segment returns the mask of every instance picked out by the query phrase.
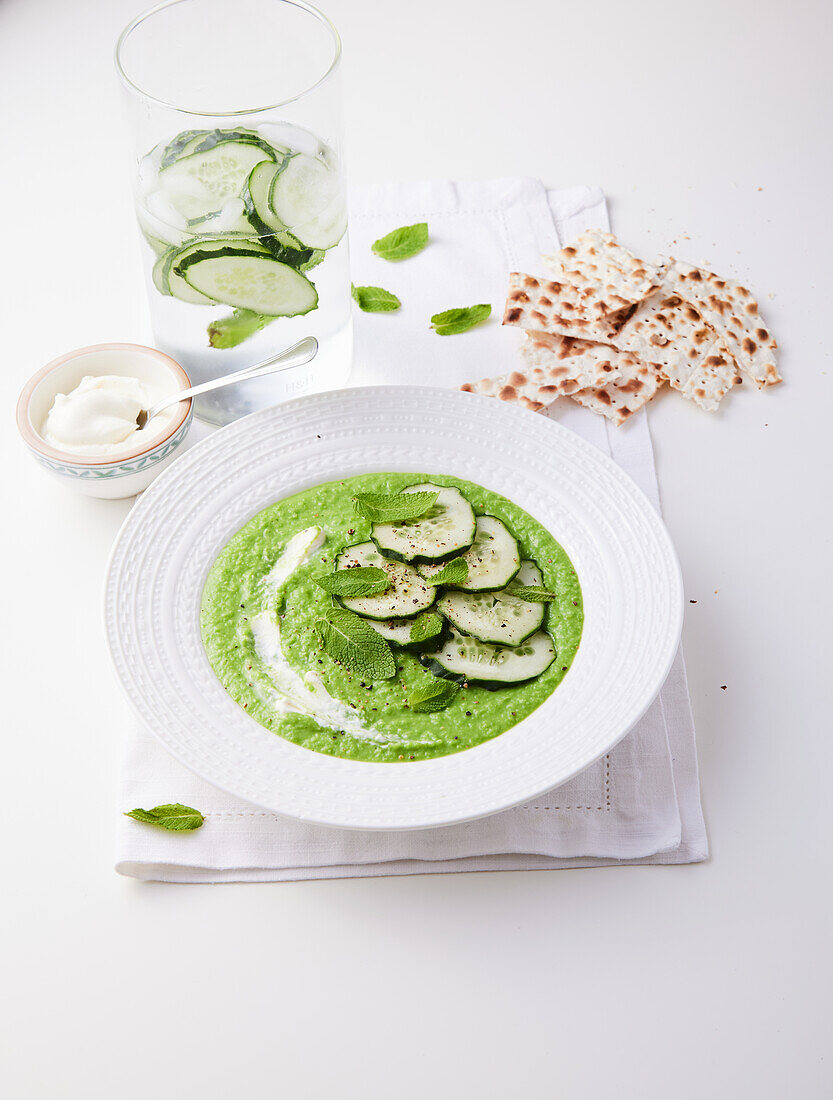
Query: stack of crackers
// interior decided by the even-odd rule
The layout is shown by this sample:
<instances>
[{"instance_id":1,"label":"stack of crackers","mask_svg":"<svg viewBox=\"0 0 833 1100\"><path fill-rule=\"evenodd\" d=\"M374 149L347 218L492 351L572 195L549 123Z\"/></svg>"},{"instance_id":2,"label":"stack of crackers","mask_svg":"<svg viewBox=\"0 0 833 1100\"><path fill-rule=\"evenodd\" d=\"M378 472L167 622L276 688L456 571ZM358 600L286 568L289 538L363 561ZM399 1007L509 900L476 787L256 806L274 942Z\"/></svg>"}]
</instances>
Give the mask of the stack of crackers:
<instances>
[{"instance_id":1,"label":"stack of crackers","mask_svg":"<svg viewBox=\"0 0 833 1100\"><path fill-rule=\"evenodd\" d=\"M780 382L775 353L777 345L764 324L752 294L740 284L682 262L646 263L621 246L613 235L594 228L554 255L541 258L552 276L547 280L512 272L503 323L526 330L521 350L524 366L509 374L463 385L462 390L499 397L538 412L563 396L620 424L650 401L665 383L702 408L713 412L726 394L746 376L762 388Z\"/></svg>"}]
</instances>

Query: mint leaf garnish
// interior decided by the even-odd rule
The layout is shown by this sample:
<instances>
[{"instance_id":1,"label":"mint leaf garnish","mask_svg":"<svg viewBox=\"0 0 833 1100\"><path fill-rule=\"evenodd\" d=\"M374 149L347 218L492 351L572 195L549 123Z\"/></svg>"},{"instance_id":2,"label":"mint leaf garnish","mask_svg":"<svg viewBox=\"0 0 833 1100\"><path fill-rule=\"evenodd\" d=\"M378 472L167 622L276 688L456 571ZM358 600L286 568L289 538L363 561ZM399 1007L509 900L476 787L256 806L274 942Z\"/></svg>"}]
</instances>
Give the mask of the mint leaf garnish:
<instances>
[{"instance_id":1,"label":"mint leaf garnish","mask_svg":"<svg viewBox=\"0 0 833 1100\"><path fill-rule=\"evenodd\" d=\"M426 611L417 616L411 627L409 638L410 643L420 643L426 641L440 633L443 627L443 619L434 612Z\"/></svg>"},{"instance_id":2,"label":"mint leaf garnish","mask_svg":"<svg viewBox=\"0 0 833 1100\"><path fill-rule=\"evenodd\" d=\"M274 321L276 317L263 315L244 309L235 309L230 316L217 319L211 322L207 329L210 347L224 349L235 347Z\"/></svg>"},{"instance_id":3,"label":"mint leaf garnish","mask_svg":"<svg viewBox=\"0 0 833 1100\"><path fill-rule=\"evenodd\" d=\"M408 701L411 710L417 713L426 713L435 712L445 709L453 700L459 690L458 686L451 681L438 679L432 683L411 692Z\"/></svg>"},{"instance_id":4,"label":"mint leaf garnish","mask_svg":"<svg viewBox=\"0 0 833 1100\"><path fill-rule=\"evenodd\" d=\"M431 321L434 331L441 335L451 335L464 332L486 320L491 315L491 304L479 304L469 307L452 309L433 315Z\"/></svg>"},{"instance_id":5,"label":"mint leaf garnish","mask_svg":"<svg viewBox=\"0 0 833 1100\"><path fill-rule=\"evenodd\" d=\"M137 808L124 814L138 821L158 826L171 831L190 831L200 828L204 822L204 817L198 810L179 804L163 804L148 810Z\"/></svg>"},{"instance_id":6,"label":"mint leaf garnish","mask_svg":"<svg viewBox=\"0 0 833 1100\"><path fill-rule=\"evenodd\" d=\"M395 295L380 287L368 286L357 287L351 284L351 290L352 296L363 312L387 312L394 311L400 308L401 302Z\"/></svg>"},{"instance_id":7,"label":"mint leaf garnish","mask_svg":"<svg viewBox=\"0 0 833 1100\"><path fill-rule=\"evenodd\" d=\"M532 602L548 603L555 602L558 598L557 594L538 586L511 586L506 590L509 594L525 601Z\"/></svg>"},{"instance_id":8,"label":"mint leaf garnish","mask_svg":"<svg viewBox=\"0 0 833 1100\"><path fill-rule=\"evenodd\" d=\"M311 249L309 258L302 262L298 267L299 272L305 272L313 268L322 262L326 255L326 251L321 249Z\"/></svg>"},{"instance_id":9,"label":"mint leaf garnish","mask_svg":"<svg viewBox=\"0 0 833 1100\"><path fill-rule=\"evenodd\" d=\"M332 608L315 625L320 642L330 658L365 679L374 680L385 680L395 676L397 668L388 643L364 620L346 609Z\"/></svg>"},{"instance_id":10,"label":"mint leaf garnish","mask_svg":"<svg viewBox=\"0 0 833 1100\"><path fill-rule=\"evenodd\" d=\"M369 493L359 494L353 498L356 511L375 523L395 523L415 519L425 514L437 500L438 492L421 491L413 493L373 494Z\"/></svg>"},{"instance_id":11,"label":"mint leaf garnish","mask_svg":"<svg viewBox=\"0 0 833 1100\"><path fill-rule=\"evenodd\" d=\"M440 571L429 578L425 578L425 583L430 586L437 586L447 584L459 584L465 581L468 577L468 563L461 557L447 562Z\"/></svg>"},{"instance_id":12,"label":"mint leaf garnish","mask_svg":"<svg viewBox=\"0 0 833 1100\"><path fill-rule=\"evenodd\" d=\"M377 255L387 260L398 261L419 253L428 244L428 223L418 223L413 225L398 228L376 241L372 246L372 251Z\"/></svg>"},{"instance_id":13,"label":"mint leaf garnish","mask_svg":"<svg viewBox=\"0 0 833 1100\"><path fill-rule=\"evenodd\" d=\"M381 595L389 585L388 575L383 569L373 566L358 566L337 571L315 579L317 584L329 594L351 598L359 598Z\"/></svg>"}]
</instances>

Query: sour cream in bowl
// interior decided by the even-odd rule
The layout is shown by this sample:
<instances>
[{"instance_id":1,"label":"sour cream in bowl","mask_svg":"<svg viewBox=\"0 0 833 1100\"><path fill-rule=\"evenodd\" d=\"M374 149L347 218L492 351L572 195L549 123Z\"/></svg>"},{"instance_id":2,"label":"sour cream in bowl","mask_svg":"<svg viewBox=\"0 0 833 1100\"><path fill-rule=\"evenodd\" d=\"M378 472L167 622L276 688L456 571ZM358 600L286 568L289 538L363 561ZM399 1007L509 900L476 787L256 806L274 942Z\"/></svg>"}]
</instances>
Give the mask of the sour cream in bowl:
<instances>
[{"instance_id":1,"label":"sour cream in bowl","mask_svg":"<svg viewBox=\"0 0 833 1100\"><path fill-rule=\"evenodd\" d=\"M162 469L169 464L187 434L193 416L190 399L167 408L139 429L136 418L141 410L191 385L186 373L173 359L154 349L132 344L106 344L80 349L53 361L34 376L21 393L17 411L18 429L34 457L50 474L88 495L110 498L129 497L143 490Z\"/></svg>"}]
</instances>

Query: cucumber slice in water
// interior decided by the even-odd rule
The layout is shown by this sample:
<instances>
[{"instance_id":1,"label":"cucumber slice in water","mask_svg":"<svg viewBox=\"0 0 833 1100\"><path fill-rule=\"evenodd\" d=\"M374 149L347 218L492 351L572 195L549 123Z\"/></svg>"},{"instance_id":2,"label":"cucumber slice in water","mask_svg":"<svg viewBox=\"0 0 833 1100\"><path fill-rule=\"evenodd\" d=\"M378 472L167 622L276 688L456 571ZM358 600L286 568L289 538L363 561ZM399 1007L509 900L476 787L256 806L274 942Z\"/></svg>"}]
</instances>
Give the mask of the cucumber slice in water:
<instances>
[{"instance_id":1,"label":"cucumber slice in water","mask_svg":"<svg viewBox=\"0 0 833 1100\"><path fill-rule=\"evenodd\" d=\"M187 223L171 204L163 192L156 190L144 195L137 209L137 218L142 232L147 239L151 237L164 243L166 247L180 247L189 237Z\"/></svg>"},{"instance_id":2,"label":"cucumber slice in water","mask_svg":"<svg viewBox=\"0 0 833 1100\"><path fill-rule=\"evenodd\" d=\"M211 255L270 255L269 250L255 237L247 238L237 234L232 234L206 238L194 238L176 250L175 266L182 271L191 263Z\"/></svg>"},{"instance_id":3,"label":"cucumber slice in water","mask_svg":"<svg viewBox=\"0 0 833 1100\"><path fill-rule=\"evenodd\" d=\"M275 178L286 163L285 159L279 166L269 161L263 161L255 165L246 182L242 195L247 217L261 233L283 233L287 227L276 217L269 204L269 196Z\"/></svg>"},{"instance_id":4,"label":"cucumber slice in water","mask_svg":"<svg viewBox=\"0 0 833 1100\"><path fill-rule=\"evenodd\" d=\"M170 242L163 240L146 230L142 229L143 236L148 244L156 255L159 256L170 249Z\"/></svg>"},{"instance_id":5,"label":"cucumber slice in water","mask_svg":"<svg viewBox=\"0 0 833 1100\"><path fill-rule=\"evenodd\" d=\"M290 158L286 158L277 165L265 161L255 165L244 187L242 198L247 219L259 234L262 241L276 259L301 271L305 271L317 265L324 258L324 252L306 247L297 240L276 217L269 204L269 195L275 178L285 167Z\"/></svg>"},{"instance_id":6,"label":"cucumber slice in water","mask_svg":"<svg viewBox=\"0 0 833 1100\"><path fill-rule=\"evenodd\" d=\"M518 599L509 588L491 592L448 591L438 600L437 609L460 632L485 643L518 646L543 625L546 605ZM542 586L542 574L533 561L524 561L516 578L521 585Z\"/></svg>"},{"instance_id":7,"label":"cucumber slice in water","mask_svg":"<svg viewBox=\"0 0 833 1100\"><path fill-rule=\"evenodd\" d=\"M274 177L269 197L269 204L275 217L302 245L317 249L327 249L336 245L344 235L347 225L346 207L339 173L322 158L299 153L292 155L279 173Z\"/></svg>"},{"instance_id":8,"label":"cucumber slice in water","mask_svg":"<svg viewBox=\"0 0 833 1100\"><path fill-rule=\"evenodd\" d=\"M225 201L220 210L207 216L191 226L191 230L209 238L216 237L244 237L250 239L259 238L260 232L247 217L245 204L242 197L235 197Z\"/></svg>"},{"instance_id":9,"label":"cucumber slice in water","mask_svg":"<svg viewBox=\"0 0 833 1100\"><path fill-rule=\"evenodd\" d=\"M167 167L181 157L192 151L208 131L196 130L191 129L181 132L166 145L162 151L160 162L160 167Z\"/></svg>"},{"instance_id":10,"label":"cucumber slice in water","mask_svg":"<svg viewBox=\"0 0 833 1100\"><path fill-rule=\"evenodd\" d=\"M164 296L170 296L171 292L168 284L166 272L175 251L173 248L164 253L159 255L152 269L152 281L157 291Z\"/></svg>"},{"instance_id":11,"label":"cucumber slice in water","mask_svg":"<svg viewBox=\"0 0 833 1100\"><path fill-rule=\"evenodd\" d=\"M196 224L218 213L228 199L239 197L254 165L271 157L261 146L250 142L227 141L216 145L203 152L194 152L182 157L158 173L159 186L175 210L191 224Z\"/></svg>"},{"instance_id":12,"label":"cucumber slice in water","mask_svg":"<svg viewBox=\"0 0 833 1100\"><path fill-rule=\"evenodd\" d=\"M199 240L193 241L179 248L171 248L157 260L153 270L153 283L161 294L172 296L187 303L200 305L216 304L216 300L196 290L182 276L180 267L199 254L203 256L226 255L230 253L243 255L268 254L266 249L256 240L241 240L237 238L222 238L211 240Z\"/></svg>"},{"instance_id":13,"label":"cucumber slice in water","mask_svg":"<svg viewBox=\"0 0 833 1100\"><path fill-rule=\"evenodd\" d=\"M427 585L414 568L404 563L385 559L374 543L369 541L348 547L336 559L336 569L344 570L358 566L375 566L383 569L388 574L389 588L379 596L352 598L341 597L339 601L344 607L365 618L384 622L394 619L410 619L431 606L436 598L436 590Z\"/></svg>"},{"instance_id":14,"label":"cucumber slice in water","mask_svg":"<svg viewBox=\"0 0 833 1100\"><path fill-rule=\"evenodd\" d=\"M190 287L177 273L172 270L172 265L180 250L173 248L158 256L152 272L152 280L159 293L168 296L172 296L189 304L202 305L212 305L216 304L213 300Z\"/></svg>"},{"instance_id":15,"label":"cucumber slice in water","mask_svg":"<svg viewBox=\"0 0 833 1100\"><path fill-rule=\"evenodd\" d=\"M270 316L296 316L305 314L317 308L318 295L314 286L305 276L289 265L278 261L266 253L247 252L232 247L218 250L215 254L204 254L198 250L185 261L177 264L177 270L194 290L224 304Z\"/></svg>"},{"instance_id":16,"label":"cucumber slice in water","mask_svg":"<svg viewBox=\"0 0 833 1100\"><path fill-rule=\"evenodd\" d=\"M260 147L273 161L286 154L286 150L267 141L258 131L244 128L225 130L220 129L208 130L192 130L184 131L175 138L164 148L161 158L161 167L165 168L177 161L196 152L205 152L220 144L231 142L254 144Z\"/></svg>"}]
</instances>

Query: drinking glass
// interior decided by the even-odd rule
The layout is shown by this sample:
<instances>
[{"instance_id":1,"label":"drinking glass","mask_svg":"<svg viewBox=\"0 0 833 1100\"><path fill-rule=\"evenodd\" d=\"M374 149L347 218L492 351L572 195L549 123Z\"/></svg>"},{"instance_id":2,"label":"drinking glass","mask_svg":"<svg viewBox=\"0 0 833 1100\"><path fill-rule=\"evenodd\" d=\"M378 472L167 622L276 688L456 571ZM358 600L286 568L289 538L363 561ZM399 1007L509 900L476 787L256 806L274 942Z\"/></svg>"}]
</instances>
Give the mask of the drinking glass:
<instances>
[{"instance_id":1,"label":"drinking glass","mask_svg":"<svg viewBox=\"0 0 833 1100\"><path fill-rule=\"evenodd\" d=\"M299 0L170 0L139 16L120 34L115 61L123 85L133 144L133 179L137 219L141 230L153 330L157 345L183 365L195 384L264 360L310 334L319 341L319 354L310 364L196 399L195 415L217 425L294 396L343 386L349 377L352 357L351 302L339 84L340 38L324 14Z\"/></svg>"}]
</instances>

